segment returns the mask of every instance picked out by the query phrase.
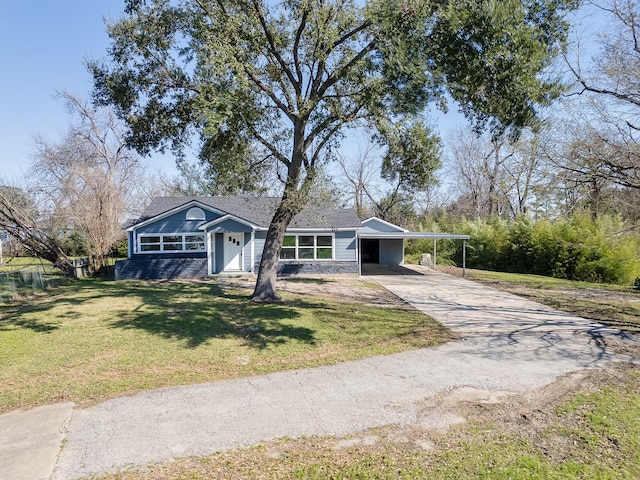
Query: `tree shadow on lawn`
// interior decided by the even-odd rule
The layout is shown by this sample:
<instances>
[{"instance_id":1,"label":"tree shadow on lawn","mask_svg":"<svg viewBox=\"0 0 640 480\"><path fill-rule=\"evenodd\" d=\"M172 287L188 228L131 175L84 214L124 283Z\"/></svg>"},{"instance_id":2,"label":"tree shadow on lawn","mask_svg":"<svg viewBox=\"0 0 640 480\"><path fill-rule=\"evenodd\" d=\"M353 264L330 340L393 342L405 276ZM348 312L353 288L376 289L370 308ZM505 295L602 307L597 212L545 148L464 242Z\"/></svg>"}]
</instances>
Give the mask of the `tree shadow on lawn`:
<instances>
[{"instance_id":1,"label":"tree shadow on lawn","mask_svg":"<svg viewBox=\"0 0 640 480\"><path fill-rule=\"evenodd\" d=\"M110 327L117 328L142 330L167 339L185 340L187 348L195 348L211 339L239 338L245 341L250 347L264 349L272 345L280 345L293 341L297 341L312 345L316 343L314 331L308 328L292 325L286 322L295 320L301 316L298 308L306 309L319 307L320 305L296 301L295 307L284 304L252 304L248 296L225 293L219 286L201 284L194 286L185 284L178 293L164 291L162 295L153 294L144 296L142 305L123 318L110 323ZM190 301L184 298L185 293L196 295L199 301Z\"/></svg>"},{"instance_id":2,"label":"tree shadow on lawn","mask_svg":"<svg viewBox=\"0 0 640 480\"><path fill-rule=\"evenodd\" d=\"M16 327L20 328L29 329L37 333L50 333L60 328L56 323L44 321L30 320L8 317L10 318L4 318L0 315L0 332L10 330Z\"/></svg>"},{"instance_id":3,"label":"tree shadow on lawn","mask_svg":"<svg viewBox=\"0 0 640 480\"><path fill-rule=\"evenodd\" d=\"M185 340L187 348L194 348L213 338L242 338L250 346L261 349L295 340L310 344L316 343L315 332L308 328L296 326L286 323L300 317L299 309L320 308L324 305L296 301L295 305L279 304L252 304L246 295L228 294L218 285L198 282L144 281L118 282L99 279L91 279L75 282L57 291L53 295L19 302L0 309L0 331L16 328L27 328L39 333L48 333L60 328L64 321L80 320L87 314L81 310L85 304L107 299L114 305L114 314L119 319L108 322L110 328L138 329L169 339ZM133 297L142 304L133 310L118 311L119 298L125 300ZM56 308L63 311L52 318L51 311Z\"/></svg>"},{"instance_id":4,"label":"tree shadow on lawn","mask_svg":"<svg viewBox=\"0 0 640 480\"><path fill-rule=\"evenodd\" d=\"M61 328L63 321L80 319L84 314L79 310L83 304L106 297L113 298L115 302L131 293L131 289L120 286L111 285L103 280L85 279L61 286L49 292L45 295L41 295L15 300L0 306L0 332L10 330L17 327L31 330L38 333L50 333ZM58 309L65 312L52 315L53 309Z\"/></svg>"},{"instance_id":5,"label":"tree shadow on lawn","mask_svg":"<svg viewBox=\"0 0 640 480\"><path fill-rule=\"evenodd\" d=\"M20 303L13 303L10 305L4 305L0 306L0 332L12 330L17 328L28 329L36 333L50 333L60 328L60 322L54 319L49 318L27 319L22 316L23 313L42 313L50 307L36 306L28 304L25 300L21 300Z\"/></svg>"}]
</instances>

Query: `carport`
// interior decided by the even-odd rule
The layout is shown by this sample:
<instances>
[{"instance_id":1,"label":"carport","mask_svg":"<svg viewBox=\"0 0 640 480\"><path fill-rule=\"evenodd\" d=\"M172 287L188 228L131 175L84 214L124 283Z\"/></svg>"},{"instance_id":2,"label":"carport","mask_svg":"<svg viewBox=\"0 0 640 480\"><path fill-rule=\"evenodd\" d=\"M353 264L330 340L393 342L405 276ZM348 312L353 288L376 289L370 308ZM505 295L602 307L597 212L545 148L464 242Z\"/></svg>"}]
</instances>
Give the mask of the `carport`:
<instances>
[{"instance_id":1,"label":"carport","mask_svg":"<svg viewBox=\"0 0 640 480\"><path fill-rule=\"evenodd\" d=\"M450 234L445 233L423 232L378 232L366 231L358 233L358 267L359 275L362 274L362 263L376 264L384 266L396 266L404 264L404 241L407 239L433 239L433 254L432 263L435 268L437 259L437 241L443 239L458 240L462 240L463 244L463 256L462 260L463 278L465 274L466 264L466 242L471 237L468 235Z\"/></svg>"}]
</instances>

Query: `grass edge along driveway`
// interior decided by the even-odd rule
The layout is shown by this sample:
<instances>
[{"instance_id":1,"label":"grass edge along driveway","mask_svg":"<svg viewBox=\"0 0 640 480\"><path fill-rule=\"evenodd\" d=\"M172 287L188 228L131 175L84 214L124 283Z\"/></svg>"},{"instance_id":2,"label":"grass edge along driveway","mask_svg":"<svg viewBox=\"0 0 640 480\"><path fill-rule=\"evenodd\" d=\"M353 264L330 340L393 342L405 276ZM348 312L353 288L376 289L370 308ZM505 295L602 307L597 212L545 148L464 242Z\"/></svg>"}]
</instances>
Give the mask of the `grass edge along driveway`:
<instances>
[{"instance_id":1,"label":"grass edge along driveway","mask_svg":"<svg viewBox=\"0 0 640 480\"><path fill-rule=\"evenodd\" d=\"M173 480L215 478L221 480L270 479L301 479L310 480L333 479L428 479L432 480L457 479L525 480L540 479L590 480L594 478L623 480L640 478L640 422L635 421L640 414L640 369L636 366L619 364L608 370L589 370L566 376L539 390L509 398L501 403L464 402L458 405L458 413L467 419L467 423L457 425L446 431L429 431L421 428L392 425L372 429L344 437L309 437L297 439L286 438L265 442L257 446L221 452L202 458L187 457L137 470L128 470L99 477L103 480Z\"/></svg>"},{"instance_id":2,"label":"grass edge along driveway","mask_svg":"<svg viewBox=\"0 0 640 480\"><path fill-rule=\"evenodd\" d=\"M345 285L340 281L310 280L299 293L284 292L282 304L256 304L249 301L247 291L210 282L117 282L92 279L75 282L41 296L0 306L0 412L65 401L86 405L147 389L206 382L330 364L441 344L451 338L450 332L432 319L399 302L379 286L358 281ZM347 299L334 292L345 287L362 293Z\"/></svg>"}]
</instances>

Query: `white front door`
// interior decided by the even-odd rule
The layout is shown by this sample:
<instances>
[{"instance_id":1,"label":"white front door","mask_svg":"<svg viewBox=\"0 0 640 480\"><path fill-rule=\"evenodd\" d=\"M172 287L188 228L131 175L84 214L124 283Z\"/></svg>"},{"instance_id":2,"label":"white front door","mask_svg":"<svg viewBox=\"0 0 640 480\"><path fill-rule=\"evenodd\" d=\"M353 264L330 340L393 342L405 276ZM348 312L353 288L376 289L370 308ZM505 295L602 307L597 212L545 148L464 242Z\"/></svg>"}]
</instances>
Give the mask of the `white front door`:
<instances>
[{"instance_id":1,"label":"white front door","mask_svg":"<svg viewBox=\"0 0 640 480\"><path fill-rule=\"evenodd\" d=\"M243 270L243 258L242 254L243 250L244 237L244 233L224 233L224 271L239 271Z\"/></svg>"}]
</instances>

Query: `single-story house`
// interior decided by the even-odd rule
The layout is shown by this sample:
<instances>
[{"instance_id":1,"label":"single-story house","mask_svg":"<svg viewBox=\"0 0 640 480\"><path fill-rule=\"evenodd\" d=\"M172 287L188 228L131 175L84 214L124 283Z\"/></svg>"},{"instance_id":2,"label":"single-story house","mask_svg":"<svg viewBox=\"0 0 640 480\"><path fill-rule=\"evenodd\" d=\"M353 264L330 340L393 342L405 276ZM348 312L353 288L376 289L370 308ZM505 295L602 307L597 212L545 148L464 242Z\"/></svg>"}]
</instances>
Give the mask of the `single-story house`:
<instances>
[{"instance_id":1,"label":"single-story house","mask_svg":"<svg viewBox=\"0 0 640 480\"><path fill-rule=\"evenodd\" d=\"M241 195L218 197L156 197L139 219L128 222L125 227L128 235L128 259L116 262L115 273L116 279L199 278L222 273L235 272L254 273L258 270L266 235L278 198ZM360 273L361 263L376 263L382 265L402 265L404 258L404 239L434 235L444 238L441 234L413 233L375 217L363 221L356 215L355 210L330 207L310 206L294 217L286 232L280 254L279 273L285 274L304 273ZM447 236L446 238L461 238L465 236Z\"/></svg>"}]
</instances>

